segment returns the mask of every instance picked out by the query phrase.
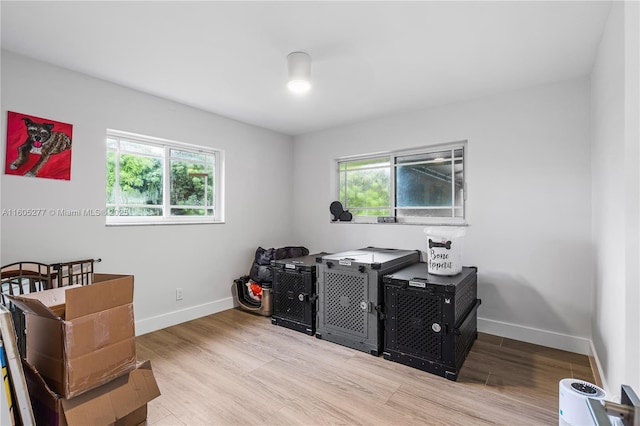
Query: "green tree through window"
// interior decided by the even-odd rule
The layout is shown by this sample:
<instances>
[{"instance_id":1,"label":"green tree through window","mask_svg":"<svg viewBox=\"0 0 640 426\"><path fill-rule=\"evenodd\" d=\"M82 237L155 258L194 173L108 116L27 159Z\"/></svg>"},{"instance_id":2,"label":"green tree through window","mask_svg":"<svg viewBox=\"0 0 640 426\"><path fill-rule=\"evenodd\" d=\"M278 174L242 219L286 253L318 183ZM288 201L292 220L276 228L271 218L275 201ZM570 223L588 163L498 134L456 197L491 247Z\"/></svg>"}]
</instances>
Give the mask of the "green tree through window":
<instances>
[{"instance_id":1,"label":"green tree through window","mask_svg":"<svg viewBox=\"0 0 640 426\"><path fill-rule=\"evenodd\" d=\"M351 212L355 219L368 217L393 216L399 221L410 223L431 223L436 222L463 223L465 203L464 156L466 141L450 145L391 153L386 156L353 158L337 161L339 187L338 194L343 207Z\"/></svg>"},{"instance_id":2,"label":"green tree through window","mask_svg":"<svg viewBox=\"0 0 640 426\"><path fill-rule=\"evenodd\" d=\"M148 143L144 141L128 139L115 134L107 137L106 190L107 216L177 218L175 217L205 217L214 218L216 211L215 207L216 193L216 152L176 148L168 144Z\"/></svg>"}]
</instances>

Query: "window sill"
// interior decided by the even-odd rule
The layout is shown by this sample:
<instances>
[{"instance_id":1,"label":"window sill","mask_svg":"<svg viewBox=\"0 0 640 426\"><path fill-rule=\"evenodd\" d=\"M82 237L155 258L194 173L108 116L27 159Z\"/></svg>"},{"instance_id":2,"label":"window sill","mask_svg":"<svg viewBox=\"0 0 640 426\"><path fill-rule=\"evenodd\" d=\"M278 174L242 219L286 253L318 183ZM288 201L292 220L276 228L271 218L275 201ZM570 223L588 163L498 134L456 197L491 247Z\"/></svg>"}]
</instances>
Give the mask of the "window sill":
<instances>
[{"instance_id":1,"label":"window sill","mask_svg":"<svg viewBox=\"0 0 640 426\"><path fill-rule=\"evenodd\" d=\"M107 222L105 225L108 227L133 226L153 226L176 225L209 225L224 224L226 221L177 221L168 220L164 221L129 221Z\"/></svg>"},{"instance_id":2,"label":"window sill","mask_svg":"<svg viewBox=\"0 0 640 426\"><path fill-rule=\"evenodd\" d=\"M330 224L347 224L370 225L398 225L405 226L403 225L416 226L439 226L462 227L466 227L471 226L467 223L435 222L430 223L426 222L394 222L360 221L330 221Z\"/></svg>"}]
</instances>

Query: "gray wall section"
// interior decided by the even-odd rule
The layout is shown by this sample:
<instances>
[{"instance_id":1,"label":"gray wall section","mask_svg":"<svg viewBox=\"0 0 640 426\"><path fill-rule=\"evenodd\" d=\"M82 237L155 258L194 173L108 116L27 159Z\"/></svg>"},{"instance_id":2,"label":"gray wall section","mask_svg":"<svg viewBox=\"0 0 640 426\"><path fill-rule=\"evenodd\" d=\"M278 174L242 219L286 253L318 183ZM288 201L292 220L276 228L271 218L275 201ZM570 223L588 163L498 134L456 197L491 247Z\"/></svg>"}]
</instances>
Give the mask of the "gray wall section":
<instances>
[{"instance_id":1,"label":"gray wall section","mask_svg":"<svg viewBox=\"0 0 640 426\"><path fill-rule=\"evenodd\" d=\"M468 102L397 115L297 137L294 144L294 221L297 238L312 250L335 252L368 246L426 250L425 225L331 223L329 205L336 197L335 159L340 157L468 140L466 180L467 184L468 226L463 244L463 265L478 267L478 293L483 302L478 311L481 330L584 353L590 350L592 296L593 290L591 232L591 189L589 137L589 82L586 78L512 92Z\"/></svg>"},{"instance_id":2,"label":"gray wall section","mask_svg":"<svg viewBox=\"0 0 640 426\"><path fill-rule=\"evenodd\" d=\"M105 217L2 217L2 264L24 260L52 262L102 257L97 271L135 275L135 313L140 333L232 306L230 289L233 279L248 272L256 248L297 244L288 233L291 216L292 141L290 137L201 111L3 51L2 56L2 134L6 134L7 111L13 111L73 124L71 181L64 181L8 175L2 175L2 208L95 209L105 208L105 130L109 128L221 149L225 152L225 189L226 223L211 225L186 225L105 227ZM175 289L183 287L184 299L176 302ZM279 190L270 190L276 182Z\"/></svg>"}]
</instances>

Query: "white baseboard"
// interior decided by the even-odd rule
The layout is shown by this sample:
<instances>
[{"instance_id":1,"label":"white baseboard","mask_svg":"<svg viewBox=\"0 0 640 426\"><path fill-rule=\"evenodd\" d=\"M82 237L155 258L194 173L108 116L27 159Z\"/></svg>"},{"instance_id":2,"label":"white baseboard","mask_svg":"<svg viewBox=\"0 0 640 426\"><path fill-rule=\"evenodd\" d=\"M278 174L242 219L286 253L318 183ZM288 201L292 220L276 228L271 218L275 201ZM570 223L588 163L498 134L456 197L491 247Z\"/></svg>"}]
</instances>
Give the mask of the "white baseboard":
<instances>
[{"instance_id":1,"label":"white baseboard","mask_svg":"<svg viewBox=\"0 0 640 426\"><path fill-rule=\"evenodd\" d=\"M583 338L539 329L532 328L514 324L481 318L479 316L478 321L478 331L485 333L522 341L548 347L586 355L592 355L592 349L593 345L590 339Z\"/></svg>"},{"instance_id":2,"label":"white baseboard","mask_svg":"<svg viewBox=\"0 0 640 426\"><path fill-rule=\"evenodd\" d=\"M612 401L619 401L620 394L619 390L616 392L612 392L607 383L606 378L604 374L604 370L592 341L591 340L590 347L590 357L592 357L595 362L599 377L601 381L601 386L607 394L607 400Z\"/></svg>"},{"instance_id":3,"label":"white baseboard","mask_svg":"<svg viewBox=\"0 0 640 426\"><path fill-rule=\"evenodd\" d=\"M138 336L168 327L226 310L230 309L234 307L234 301L232 297L229 297L211 302L148 318L137 320L135 323L136 335Z\"/></svg>"}]
</instances>

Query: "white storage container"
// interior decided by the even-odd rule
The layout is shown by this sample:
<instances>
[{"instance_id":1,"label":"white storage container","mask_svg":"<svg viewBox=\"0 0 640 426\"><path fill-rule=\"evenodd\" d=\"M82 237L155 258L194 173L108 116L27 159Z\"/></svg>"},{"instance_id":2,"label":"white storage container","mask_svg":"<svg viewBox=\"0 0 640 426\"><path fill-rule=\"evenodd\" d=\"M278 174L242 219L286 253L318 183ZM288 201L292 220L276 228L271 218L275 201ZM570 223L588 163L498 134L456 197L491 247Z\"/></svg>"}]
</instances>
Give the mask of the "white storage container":
<instances>
[{"instance_id":1,"label":"white storage container","mask_svg":"<svg viewBox=\"0 0 640 426\"><path fill-rule=\"evenodd\" d=\"M427 257L428 273L438 275L456 275L462 271L462 247L463 239L466 233L465 228L461 227L440 226L438 227L427 227L424 231L427 236Z\"/></svg>"}]
</instances>

